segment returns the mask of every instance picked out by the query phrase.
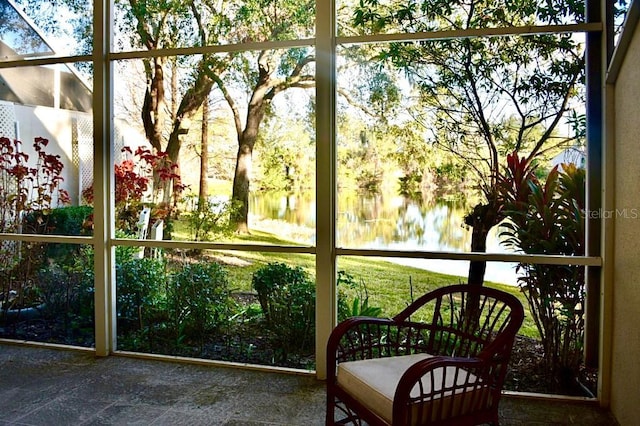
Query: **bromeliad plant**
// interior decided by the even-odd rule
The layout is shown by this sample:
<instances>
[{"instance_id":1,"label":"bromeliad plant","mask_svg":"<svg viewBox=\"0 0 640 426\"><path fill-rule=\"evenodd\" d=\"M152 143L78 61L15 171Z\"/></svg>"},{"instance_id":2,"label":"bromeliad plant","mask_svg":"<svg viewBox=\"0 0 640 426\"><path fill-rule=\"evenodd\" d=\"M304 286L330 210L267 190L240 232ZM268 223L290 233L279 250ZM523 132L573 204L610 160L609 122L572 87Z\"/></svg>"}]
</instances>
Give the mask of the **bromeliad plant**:
<instances>
[{"instance_id":1,"label":"bromeliad plant","mask_svg":"<svg viewBox=\"0 0 640 426\"><path fill-rule=\"evenodd\" d=\"M585 227L584 213L585 205L585 170L570 164L563 164L562 168L554 167L543 182L536 177L536 167L513 154L508 156L506 172L500 182L500 192L504 208L503 212L507 220L503 225L504 229L501 235L507 239L503 242L508 246L527 254L541 254L575 256L584 255ZM584 267L569 265L521 264L517 267L519 284L527 299L532 315L541 337L544 350L546 366L556 373L561 385L567 385L566 380L572 380L578 372L582 357L584 322Z\"/></svg>"}]
</instances>

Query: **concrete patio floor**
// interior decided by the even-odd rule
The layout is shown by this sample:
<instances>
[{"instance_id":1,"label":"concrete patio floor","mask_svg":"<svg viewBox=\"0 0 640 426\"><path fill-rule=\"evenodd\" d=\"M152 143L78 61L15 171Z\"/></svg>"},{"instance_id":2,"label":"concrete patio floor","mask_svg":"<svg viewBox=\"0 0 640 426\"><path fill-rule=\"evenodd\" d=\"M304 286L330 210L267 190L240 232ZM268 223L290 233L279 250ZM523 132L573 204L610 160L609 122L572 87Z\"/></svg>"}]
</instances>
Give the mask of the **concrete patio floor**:
<instances>
[{"instance_id":1,"label":"concrete patio floor","mask_svg":"<svg viewBox=\"0 0 640 426\"><path fill-rule=\"evenodd\" d=\"M115 356L97 358L90 352L41 348L0 343L0 425L264 425L324 425L325 385L311 376L236 369L206 365L198 365ZM617 425L612 416L592 403L556 401L506 396L500 402L501 425Z\"/></svg>"}]
</instances>

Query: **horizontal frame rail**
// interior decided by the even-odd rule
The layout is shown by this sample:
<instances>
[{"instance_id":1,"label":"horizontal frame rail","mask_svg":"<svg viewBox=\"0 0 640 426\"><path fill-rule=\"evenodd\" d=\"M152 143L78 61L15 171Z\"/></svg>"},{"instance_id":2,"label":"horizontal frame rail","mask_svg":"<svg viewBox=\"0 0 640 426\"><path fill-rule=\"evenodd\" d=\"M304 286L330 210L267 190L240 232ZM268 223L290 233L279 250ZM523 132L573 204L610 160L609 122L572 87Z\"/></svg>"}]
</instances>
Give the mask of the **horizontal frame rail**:
<instances>
[{"instance_id":1,"label":"horizontal frame rail","mask_svg":"<svg viewBox=\"0 0 640 426\"><path fill-rule=\"evenodd\" d=\"M433 259L471 261L512 262L535 264L602 266L602 258L597 256L573 256L511 253L448 252L430 251L415 251L364 249L336 248L336 256L350 256ZM204 242L167 240L111 239L110 246L122 246L181 249L203 249L237 251L312 254L316 254L316 246L293 246ZM93 237L26 234L0 234L0 240L10 240L32 242L83 244L95 244Z\"/></svg>"},{"instance_id":2,"label":"horizontal frame rail","mask_svg":"<svg viewBox=\"0 0 640 426\"><path fill-rule=\"evenodd\" d=\"M378 34L355 36L346 36L336 37L336 44L340 45L422 41L494 36L521 36L541 34L597 32L602 31L603 23L579 23L577 24L533 26L486 28L391 34ZM316 46L316 38L305 39L259 42L161 49L118 52L107 53L107 60L113 61L118 60L201 54L209 54L272 49L283 49ZM45 58L23 59L0 61L0 69L5 68L50 65L64 63L89 62L93 60L92 55L81 55L77 56L54 56Z\"/></svg>"}]
</instances>

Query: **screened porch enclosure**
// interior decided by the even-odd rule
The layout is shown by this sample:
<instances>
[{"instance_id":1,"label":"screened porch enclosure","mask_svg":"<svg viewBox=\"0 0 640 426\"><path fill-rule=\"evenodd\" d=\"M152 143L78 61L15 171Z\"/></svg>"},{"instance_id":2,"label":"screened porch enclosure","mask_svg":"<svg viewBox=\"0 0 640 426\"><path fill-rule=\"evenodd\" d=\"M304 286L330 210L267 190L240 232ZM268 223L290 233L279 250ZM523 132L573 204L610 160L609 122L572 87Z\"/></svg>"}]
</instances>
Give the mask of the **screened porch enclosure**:
<instances>
[{"instance_id":1,"label":"screened porch enclosure","mask_svg":"<svg viewBox=\"0 0 640 426\"><path fill-rule=\"evenodd\" d=\"M608 404L611 395L607 349L609 290L605 258L609 221L598 213L608 208L607 146L604 72L622 31L627 2L514 2L456 1L443 10L440 2L308 1L259 2L251 0L168 5L155 1L140 9L135 2L0 0L0 137L6 138L0 170L1 252L0 339L89 347L98 355L162 356L310 372L325 379L327 338L339 320L358 315L392 317L426 291L446 285L473 282L516 293L528 311L519 335L521 366L538 362L536 371L571 371L571 390L552 377L546 387L512 376L508 391L571 395ZM533 371L513 366L513 372L525 376Z\"/></svg>"}]
</instances>

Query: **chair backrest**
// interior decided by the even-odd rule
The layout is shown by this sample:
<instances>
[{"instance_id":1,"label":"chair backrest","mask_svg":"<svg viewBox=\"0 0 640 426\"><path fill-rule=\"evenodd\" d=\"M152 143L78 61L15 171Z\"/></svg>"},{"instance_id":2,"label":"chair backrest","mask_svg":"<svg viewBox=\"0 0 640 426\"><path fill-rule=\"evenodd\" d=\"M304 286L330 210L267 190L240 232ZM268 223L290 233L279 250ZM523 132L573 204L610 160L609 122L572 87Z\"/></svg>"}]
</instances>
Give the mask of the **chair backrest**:
<instances>
[{"instance_id":1,"label":"chair backrest","mask_svg":"<svg viewBox=\"0 0 640 426\"><path fill-rule=\"evenodd\" d=\"M521 303L514 295L488 287L462 284L439 288L422 296L393 318L394 322L406 324L408 330L402 338L403 351L407 353L426 352L433 355L468 357L490 357L495 358L508 357L516 334L522 323L524 316L524 311Z\"/></svg>"}]
</instances>

